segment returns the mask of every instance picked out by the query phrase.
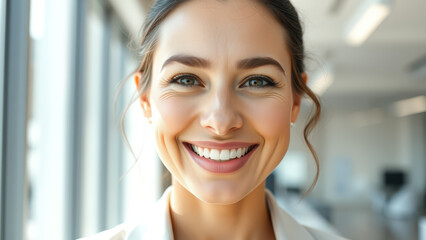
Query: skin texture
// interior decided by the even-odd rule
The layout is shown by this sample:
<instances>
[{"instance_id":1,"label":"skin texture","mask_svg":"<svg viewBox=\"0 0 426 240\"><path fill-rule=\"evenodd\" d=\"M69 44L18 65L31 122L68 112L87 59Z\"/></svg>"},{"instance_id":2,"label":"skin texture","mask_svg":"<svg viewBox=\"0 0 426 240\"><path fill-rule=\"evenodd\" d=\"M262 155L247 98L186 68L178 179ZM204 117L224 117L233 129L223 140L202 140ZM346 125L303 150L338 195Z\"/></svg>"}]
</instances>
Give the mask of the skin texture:
<instances>
[{"instance_id":1,"label":"skin texture","mask_svg":"<svg viewBox=\"0 0 426 240\"><path fill-rule=\"evenodd\" d=\"M170 204L174 235L175 239L274 239L272 226L265 201L265 179L281 161L288 148L290 135L290 122L296 121L300 106L300 97L292 92L291 83L291 64L289 52L286 46L286 33L283 28L263 6L252 1L241 0L231 1L202 0L185 3L173 11L160 26L159 40L154 54L152 79L148 91L141 96L141 104L146 117L152 117L152 125L158 153L162 161L172 175L173 187ZM212 173L205 170L193 161L183 143L188 141L237 142L253 143L258 145L248 162L240 169L231 173ZM260 58L272 58L277 61L280 67L270 64L248 69L241 67L241 59ZM173 56L194 56L203 60L184 63L176 61L166 61ZM263 78L253 77L259 75L268 77L276 83L273 87ZM180 82L176 82L176 75L191 74L191 77L180 78ZM248 80L260 83L263 87L250 86ZM192 86L182 85L188 79ZM135 82L141 77L136 75Z\"/></svg>"}]
</instances>

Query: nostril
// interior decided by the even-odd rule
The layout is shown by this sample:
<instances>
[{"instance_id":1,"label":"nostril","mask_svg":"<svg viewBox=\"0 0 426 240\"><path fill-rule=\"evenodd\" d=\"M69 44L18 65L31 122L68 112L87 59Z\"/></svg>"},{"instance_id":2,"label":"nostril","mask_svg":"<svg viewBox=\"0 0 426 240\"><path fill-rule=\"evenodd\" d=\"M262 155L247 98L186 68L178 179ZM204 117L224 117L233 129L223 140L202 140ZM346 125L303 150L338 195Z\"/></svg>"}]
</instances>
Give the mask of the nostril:
<instances>
[{"instance_id":1,"label":"nostril","mask_svg":"<svg viewBox=\"0 0 426 240\"><path fill-rule=\"evenodd\" d=\"M229 130L232 131L234 131L240 128L241 127L233 127Z\"/></svg>"},{"instance_id":2,"label":"nostril","mask_svg":"<svg viewBox=\"0 0 426 240\"><path fill-rule=\"evenodd\" d=\"M200 120L201 126L208 130L217 135L225 135L242 127L243 123L242 117L239 113L235 111L235 109L229 106L226 107L222 106L221 107L217 107L212 110L206 110L202 116Z\"/></svg>"},{"instance_id":3,"label":"nostril","mask_svg":"<svg viewBox=\"0 0 426 240\"><path fill-rule=\"evenodd\" d=\"M203 127L217 135L225 135L230 133L236 131L242 127L242 124L230 123L231 122L226 123L220 122L209 122L211 123L203 124L202 125Z\"/></svg>"}]
</instances>

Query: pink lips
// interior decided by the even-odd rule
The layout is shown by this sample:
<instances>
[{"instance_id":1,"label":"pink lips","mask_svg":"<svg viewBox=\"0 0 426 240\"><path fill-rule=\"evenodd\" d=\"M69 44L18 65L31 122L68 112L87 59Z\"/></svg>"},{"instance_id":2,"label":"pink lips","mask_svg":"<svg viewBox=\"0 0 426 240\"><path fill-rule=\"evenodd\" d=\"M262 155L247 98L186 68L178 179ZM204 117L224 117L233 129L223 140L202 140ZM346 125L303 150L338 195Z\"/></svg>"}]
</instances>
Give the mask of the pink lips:
<instances>
[{"instance_id":1,"label":"pink lips","mask_svg":"<svg viewBox=\"0 0 426 240\"><path fill-rule=\"evenodd\" d=\"M254 146L252 150L242 157L233 159L226 161L221 162L199 156L199 155L192 151L191 144L205 148L224 149L240 148L252 146L255 144L240 143L236 142L226 143L204 142L205 141L201 142L183 143L192 158L199 166L207 171L214 173L231 173L236 171L243 167L247 163L254 151L257 147L257 145Z\"/></svg>"}]
</instances>

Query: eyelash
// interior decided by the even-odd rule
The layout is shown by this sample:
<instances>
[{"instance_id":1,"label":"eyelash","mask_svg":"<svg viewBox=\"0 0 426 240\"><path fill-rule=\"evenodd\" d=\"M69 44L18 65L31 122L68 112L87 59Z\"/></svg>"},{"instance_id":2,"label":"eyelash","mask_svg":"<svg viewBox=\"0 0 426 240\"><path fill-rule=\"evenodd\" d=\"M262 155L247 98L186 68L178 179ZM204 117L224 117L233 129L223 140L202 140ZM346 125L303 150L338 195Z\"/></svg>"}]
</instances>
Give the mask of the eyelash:
<instances>
[{"instance_id":1,"label":"eyelash","mask_svg":"<svg viewBox=\"0 0 426 240\"><path fill-rule=\"evenodd\" d=\"M277 83L269 77L262 75L253 75L244 79L244 83L239 87L250 87L259 88L272 87L276 87ZM176 84L185 87L193 87L203 85L198 77L194 75L190 74L179 74L173 77L172 77L170 81L168 81L172 84ZM249 85L252 80L261 80L263 85L259 86L251 86ZM193 80L191 84L190 84L179 82L185 79Z\"/></svg>"},{"instance_id":2,"label":"eyelash","mask_svg":"<svg viewBox=\"0 0 426 240\"><path fill-rule=\"evenodd\" d=\"M179 74L171 78L170 83L172 84L176 84L185 87L192 87L202 85L202 84L198 77L194 75L190 74ZM179 81L183 80L184 79L189 79L196 83L189 84L185 84Z\"/></svg>"},{"instance_id":3,"label":"eyelash","mask_svg":"<svg viewBox=\"0 0 426 240\"><path fill-rule=\"evenodd\" d=\"M244 80L244 83L240 86L243 87L249 87L251 86L246 86L247 83L248 85L251 80L259 80L263 82L265 84L261 86L253 86L251 87L257 88L274 87L278 86L277 85L277 83L269 77L262 75L253 75L248 77Z\"/></svg>"}]
</instances>

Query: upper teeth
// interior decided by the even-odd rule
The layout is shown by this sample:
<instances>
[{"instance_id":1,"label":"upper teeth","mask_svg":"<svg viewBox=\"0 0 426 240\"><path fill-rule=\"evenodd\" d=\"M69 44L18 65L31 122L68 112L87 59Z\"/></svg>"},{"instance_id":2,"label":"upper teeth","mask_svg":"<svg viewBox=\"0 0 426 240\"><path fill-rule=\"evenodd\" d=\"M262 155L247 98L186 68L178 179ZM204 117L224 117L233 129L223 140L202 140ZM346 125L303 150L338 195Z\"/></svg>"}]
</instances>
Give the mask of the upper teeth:
<instances>
[{"instance_id":1,"label":"upper teeth","mask_svg":"<svg viewBox=\"0 0 426 240\"><path fill-rule=\"evenodd\" d=\"M200 156L205 158L209 158L213 160L227 161L228 160L241 157L248 153L250 147L231 149L224 149L220 150L218 149L214 149L204 148L193 145L191 145L192 148L194 152L195 152Z\"/></svg>"}]
</instances>

